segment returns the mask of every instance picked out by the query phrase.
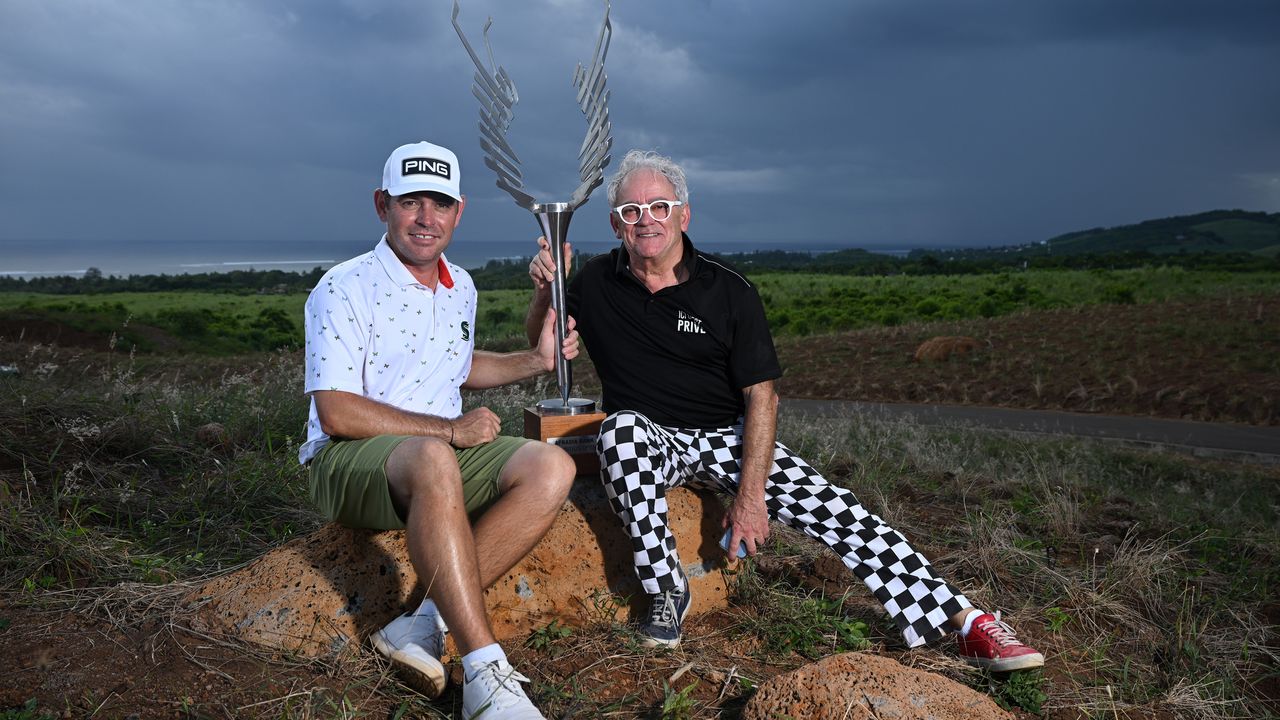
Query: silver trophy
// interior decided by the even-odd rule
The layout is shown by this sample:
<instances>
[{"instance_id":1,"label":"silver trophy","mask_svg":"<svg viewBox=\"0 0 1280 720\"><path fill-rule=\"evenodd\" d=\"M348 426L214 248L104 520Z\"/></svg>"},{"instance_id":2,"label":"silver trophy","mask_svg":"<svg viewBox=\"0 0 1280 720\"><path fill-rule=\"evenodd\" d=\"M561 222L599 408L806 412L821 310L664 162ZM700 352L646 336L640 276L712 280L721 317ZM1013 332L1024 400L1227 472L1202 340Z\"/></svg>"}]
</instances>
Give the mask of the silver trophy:
<instances>
[{"instance_id":1,"label":"silver trophy","mask_svg":"<svg viewBox=\"0 0 1280 720\"><path fill-rule=\"evenodd\" d=\"M581 182L567 202L538 202L523 190L521 161L507 141L506 132L513 117L513 108L519 99L515 86L504 68L495 64L488 34L493 18L488 18L482 30L489 63L483 62L468 41L458 21L460 8L458 0L454 0L452 24L476 68L472 90L479 103L479 143L485 154L484 163L497 174L496 185L508 193L519 206L533 213L543 235L547 238L557 270L552 286L552 306L556 314L556 337L562 342L566 334L564 258L564 246L570 221L575 210L587 201L592 191L603 182L603 170L609 164L612 142L604 64L612 32L609 19L610 3L605 0L605 16L590 65L585 69L579 62L573 76L578 104L587 121L587 131L579 151L579 174ZM560 397L541 401L537 405L539 411L549 414L578 414L594 411L594 401L569 397L572 379L571 363L557 350L556 368Z\"/></svg>"}]
</instances>

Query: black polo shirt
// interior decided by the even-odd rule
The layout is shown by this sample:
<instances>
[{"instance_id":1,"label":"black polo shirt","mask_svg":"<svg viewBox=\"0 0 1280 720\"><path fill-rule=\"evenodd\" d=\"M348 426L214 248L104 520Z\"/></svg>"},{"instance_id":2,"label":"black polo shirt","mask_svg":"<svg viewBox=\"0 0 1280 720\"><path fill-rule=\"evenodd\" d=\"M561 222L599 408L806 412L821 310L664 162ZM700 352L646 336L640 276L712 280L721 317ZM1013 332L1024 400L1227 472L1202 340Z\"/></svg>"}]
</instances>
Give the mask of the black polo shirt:
<instances>
[{"instance_id":1,"label":"black polo shirt","mask_svg":"<svg viewBox=\"0 0 1280 720\"><path fill-rule=\"evenodd\" d=\"M758 292L745 278L718 258L697 252L685 234L682 264L689 280L651 294L631 273L625 245L591 259L573 276L566 291L567 312L577 320L577 329L602 380L604 412L633 410L664 426L706 429L733 425L744 412L743 388L782 376Z\"/></svg>"}]
</instances>

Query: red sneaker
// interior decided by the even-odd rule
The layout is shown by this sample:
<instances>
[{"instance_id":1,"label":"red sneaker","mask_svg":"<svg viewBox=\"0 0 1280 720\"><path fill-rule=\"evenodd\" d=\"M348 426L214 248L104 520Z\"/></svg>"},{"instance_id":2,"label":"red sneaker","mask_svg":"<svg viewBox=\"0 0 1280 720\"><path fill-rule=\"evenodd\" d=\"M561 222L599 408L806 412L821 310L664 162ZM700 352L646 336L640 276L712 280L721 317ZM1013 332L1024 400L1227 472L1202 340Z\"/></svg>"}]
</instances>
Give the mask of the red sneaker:
<instances>
[{"instance_id":1,"label":"red sneaker","mask_svg":"<svg viewBox=\"0 0 1280 720\"><path fill-rule=\"evenodd\" d=\"M999 672L1004 672L1044 666L1044 658L1042 654L1018 640L1014 630L1000 619L998 611L994 616L988 613L977 616L968 634L959 638L959 654L969 664Z\"/></svg>"}]
</instances>

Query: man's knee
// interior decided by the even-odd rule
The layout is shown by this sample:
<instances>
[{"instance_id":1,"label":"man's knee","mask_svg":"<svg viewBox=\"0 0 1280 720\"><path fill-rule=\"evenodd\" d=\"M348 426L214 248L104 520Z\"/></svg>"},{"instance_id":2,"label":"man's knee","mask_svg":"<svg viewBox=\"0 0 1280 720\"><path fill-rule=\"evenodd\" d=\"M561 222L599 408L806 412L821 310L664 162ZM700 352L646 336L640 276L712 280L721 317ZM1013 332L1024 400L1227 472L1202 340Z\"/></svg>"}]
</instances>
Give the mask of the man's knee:
<instances>
[{"instance_id":1,"label":"man's knee","mask_svg":"<svg viewBox=\"0 0 1280 720\"><path fill-rule=\"evenodd\" d=\"M649 426L653 423L645 416L635 411L623 410L609 415L601 424L600 430L597 436L597 451L602 454L619 445L641 443L647 442L649 434Z\"/></svg>"},{"instance_id":2,"label":"man's knee","mask_svg":"<svg viewBox=\"0 0 1280 720\"><path fill-rule=\"evenodd\" d=\"M558 507L567 495L576 475L576 466L571 456L561 448L546 443L530 442L521 447L511 458L503 469L502 486L504 491L511 489L518 484L537 484L541 491L540 495L551 501Z\"/></svg>"},{"instance_id":3,"label":"man's knee","mask_svg":"<svg viewBox=\"0 0 1280 720\"><path fill-rule=\"evenodd\" d=\"M564 449L544 443L529 443L539 447L540 453L539 463L544 471L539 475L544 478L550 489L554 489L562 499L567 496L569 490L576 477L577 472L574 460Z\"/></svg>"},{"instance_id":4,"label":"man's knee","mask_svg":"<svg viewBox=\"0 0 1280 720\"><path fill-rule=\"evenodd\" d=\"M406 504L413 498L427 495L435 499L454 494L460 495L462 491L456 456L453 448L442 440L426 437L418 437L405 440L392 453L387 462L386 472L393 498Z\"/></svg>"}]
</instances>

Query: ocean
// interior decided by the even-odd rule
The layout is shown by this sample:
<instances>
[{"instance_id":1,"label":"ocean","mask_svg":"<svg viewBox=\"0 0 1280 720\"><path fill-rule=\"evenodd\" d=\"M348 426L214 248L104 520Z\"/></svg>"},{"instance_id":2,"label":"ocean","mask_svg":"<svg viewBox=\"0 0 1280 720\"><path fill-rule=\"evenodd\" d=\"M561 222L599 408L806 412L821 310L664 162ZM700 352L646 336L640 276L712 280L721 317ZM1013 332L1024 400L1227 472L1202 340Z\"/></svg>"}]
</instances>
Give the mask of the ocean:
<instances>
[{"instance_id":1,"label":"ocean","mask_svg":"<svg viewBox=\"0 0 1280 720\"><path fill-rule=\"evenodd\" d=\"M138 240L94 241L86 240L32 241L0 240L0 275L14 277L81 276L90 268L96 268L105 276L206 273L253 269L266 270L307 271L317 267L325 268L372 249L368 242L266 241L237 240L202 243ZM490 260L528 258L534 249L532 241L470 241L461 239L455 241L445 255L450 261L469 269L483 266ZM781 249L815 254L848 247L843 245L815 243L799 246L759 243L699 243L698 248L710 253L719 254ZM585 242L573 242L577 252L593 255L610 250L616 243ZM906 250L873 250L884 254L902 255Z\"/></svg>"}]
</instances>

